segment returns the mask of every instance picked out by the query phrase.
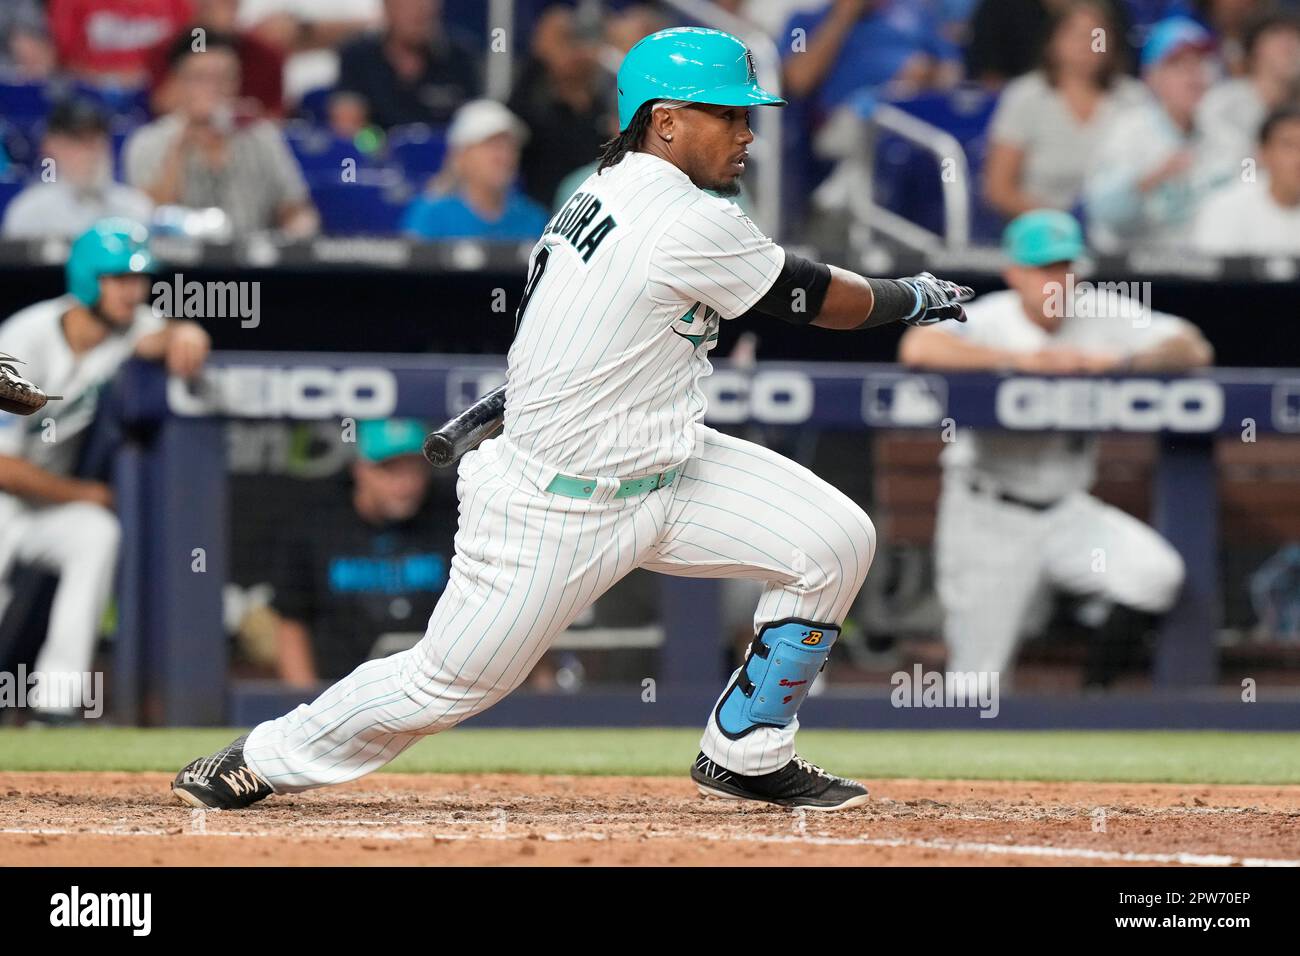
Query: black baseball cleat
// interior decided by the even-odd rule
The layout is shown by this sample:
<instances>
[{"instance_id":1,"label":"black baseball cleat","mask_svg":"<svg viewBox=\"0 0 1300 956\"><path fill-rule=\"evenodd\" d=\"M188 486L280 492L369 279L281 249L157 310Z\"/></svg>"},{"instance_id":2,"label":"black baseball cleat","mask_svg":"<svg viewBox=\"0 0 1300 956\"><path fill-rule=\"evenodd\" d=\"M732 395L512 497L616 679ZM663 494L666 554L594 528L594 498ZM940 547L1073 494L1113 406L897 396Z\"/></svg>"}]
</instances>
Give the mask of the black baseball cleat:
<instances>
[{"instance_id":1,"label":"black baseball cleat","mask_svg":"<svg viewBox=\"0 0 1300 956\"><path fill-rule=\"evenodd\" d=\"M275 793L269 783L245 763L243 751L246 734L213 755L194 760L179 773L171 785L172 792L183 802L194 807L223 810L244 808Z\"/></svg>"},{"instance_id":2,"label":"black baseball cleat","mask_svg":"<svg viewBox=\"0 0 1300 956\"><path fill-rule=\"evenodd\" d=\"M691 770L691 777L702 795L720 798L762 801L784 807L824 811L845 809L865 804L869 798L868 789L858 782L834 776L796 755L783 767L768 774L745 776L726 770L700 752Z\"/></svg>"}]
</instances>

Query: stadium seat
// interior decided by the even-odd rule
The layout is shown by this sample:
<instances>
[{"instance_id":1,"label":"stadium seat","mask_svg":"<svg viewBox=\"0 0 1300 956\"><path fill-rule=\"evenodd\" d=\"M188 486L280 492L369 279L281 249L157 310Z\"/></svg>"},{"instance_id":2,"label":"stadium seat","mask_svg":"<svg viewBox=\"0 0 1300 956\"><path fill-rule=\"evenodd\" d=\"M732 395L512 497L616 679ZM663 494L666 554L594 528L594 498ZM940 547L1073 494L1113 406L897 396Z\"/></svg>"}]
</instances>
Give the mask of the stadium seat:
<instances>
[{"instance_id":1,"label":"stadium seat","mask_svg":"<svg viewBox=\"0 0 1300 956\"><path fill-rule=\"evenodd\" d=\"M285 129L287 143L307 176L328 172L337 175L346 159L354 160L358 168L368 168L378 165L375 157L360 150L353 142L336 136L330 130L315 128L300 122L288 124Z\"/></svg>"},{"instance_id":2,"label":"stadium seat","mask_svg":"<svg viewBox=\"0 0 1300 956\"><path fill-rule=\"evenodd\" d=\"M8 174L0 179L0 217L1 219L8 205L24 187L25 183L19 179L12 176L12 169Z\"/></svg>"},{"instance_id":3,"label":"stadium seat","mask_svg":"<svg viewBox=\"0 0 1300 956\"><path fill-rule=\"evenodd\" d=\"M325 126L328 122L328 108L329 100L334 91L332 88L318 88L305 92L299 100L298 111L306 121L318 126Z\"/></svg>"},{"instance_id":4,"label":"stadium seat","mask_svg":"<svg viewBox=\"0 0 1300 956\"><path fill-rule=\"evenodd\" d=\"M151 115L148 90L143 88L104 87L85 83L77 83L71 92L73 96L93 102L107 114L121 120L125 119L138 123L146 121Z\"/></svg>"},{"instance_id":5,"label":"stadium seat","mask_svg":"<svg viewBox=\"0 0 1300 956\"><path fill-rule=\"evenodd\" d=\"M410 190L399 171L391 169L360 169L356 182L340 182L336 176L309 177L312 196L320 213L324 232L335 235L397 235L401 217L411 197Z\"/></svg>"},{"instance_id":6,"label":"stadium seat","mask_svg":"<svg viewBox=\"0 0 1300 956\"><path fill-rule=\"evenodd\" d=\"M29 126L22 126L8 118L0 117L0 149L8 158L8 168L6 174L10 178L23 175L31 168L35 157L36 148L39 141L38 122L34 122Z\"/></svg>"},{"instance_id":7,"label":"stadium seat","mask_svg":"<svg viewBox=\"0 0 1300 956\"><path fill-rule=\"evenodd\" d=\"M393 128L390 132L388 141L390 158L403 172L410 184L421 189L426 181L442 167L446 152L445 130L422 124L411 124Z\"/></svg>"},{"instance_id":8,"label":"stadium seat","mask_svg":"<svg viewBox=\"0 0 1300 956\"><path fill-rule=\"evenodd\" d=\"M954 136L964 148L972 182L971 234L973 242L997 241L1003 225L1002 218L983 201L978 185L987 152L987 127L997 100L996 95L975 87L964 87L951 92L929 93L883 100L899 109ZM943 231L943 207L941 194L937 187L940 170L933 155L898 137L886 134L879 141L876 160L876 199L883 206L932 231Z\"/></svg>"},{"instance_id":9,"label":"stadium seat","mask_svg":"<svg viewBox=\"0 0 1300 956\"><path fill-rule=\"evenodd\" d=\"M34 118L43 117L48 111L50 105L44 85L32 83L0 83L0 116L12 120L19 118Z\"/></svg>"}]
</instances>

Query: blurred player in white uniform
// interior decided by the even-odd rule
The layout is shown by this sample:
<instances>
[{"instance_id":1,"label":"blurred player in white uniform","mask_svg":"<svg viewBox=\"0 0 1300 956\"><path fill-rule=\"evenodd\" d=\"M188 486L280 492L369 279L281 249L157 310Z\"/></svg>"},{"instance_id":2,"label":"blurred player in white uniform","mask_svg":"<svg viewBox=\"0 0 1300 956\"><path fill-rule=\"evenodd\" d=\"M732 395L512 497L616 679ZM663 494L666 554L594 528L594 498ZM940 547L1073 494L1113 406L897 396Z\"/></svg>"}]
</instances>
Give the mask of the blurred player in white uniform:
<instances>
[{"instance_id":1,"label":"blurred player in white uniform","mask_svg":"<svg viewBox=\"0 0 1300 956\"><path fill-rule=\"evenodd\" d=\"M751 578L763 582L750 654L711 712L691 778L707 794L825 810L856 806L868 798L861 784L833 776L794 755L797 709L823 664L875 554L875 532L869 519L850 499L806 469L762 447L701 425L706 402L698 386L722 321L755 311L797 324L849 330L891 322L928 323L960 318L968 291L925 275L903 280L868 279L788 253L760 232L732 202L705 193L736 194L747 156L750 107L783 102L757 85L751 56L739 39L713 30L678 29L652 34L628 52L618 76L621 131L590 176L551 221L534 249L509 362L504 433L464 457L459 468L460 521L450 579L421 643L408 652L365 664L318 698L181 771L172 786L180 798L196 806L240 808L266 796L350 780L384 765L421 736L446 729L487 708L521 683L557 635L614 583L637 566L672 575ZM709 661L719 636L701 634L701 661Z\"/></svg>"},{"instance_id":2,"label":"blurred player in white uniform","mask_svg":"<svg viewBox=\"0 0 1300 956\"><path fill-rule=\"evenodd\" d=\"M1174 549L1149 526L1088 494L1096 476L1097 440L1088 434L963 429L942 456L943 484L935 542L939 592L944 609L950 672L1000 672L1006 686L1020 639L1040 625L1052 591L1095 598L1104 614L1095 643L1116 652L1175 603L1184 577L1183 563ZM900 359L907 365L932 369L1010 371L1038 375L1168 373L1211 364L1213 351L1198 330L1185 320L1151 310L1119 293L1066 299L1067 277L1084 248L1079 222L1065 212L1041 210L1025 214L1009 224L1004 237L1006 291L985 295L970 304L968 324L907 330L900 344ZM1095 655L1086 682L1103 685L1110 679L1105 655ZM960 427L961 408L951 411Z\"/></svg>"},{"instance_id":3,"label":"blurred player in white uniform","mask_svg":"<svg viewBox=\"0 0 1300 956\"><path fill-rule=\"evenodd\" d=\"M22 375L39 384L47 394L61 396L27 419L0 412L0 615L10 599L4 584L15 561L37 565L59 574L47 635L33 667L53 696L37 704L35 717L48 723L71 716L56 703L68 700L90 667L98 628L110 594L120 535L109 486L73 476L100 398L123 363L132 355L165 361L172 374L191 375L199 370L208 352L208 337L196 323L159 319L146 303L153 262L144 226L127 219L104 219L74 241L67 266L68 294L25 308L0 325L0 351L23 360Z\"/></svg>"}]
</instances>

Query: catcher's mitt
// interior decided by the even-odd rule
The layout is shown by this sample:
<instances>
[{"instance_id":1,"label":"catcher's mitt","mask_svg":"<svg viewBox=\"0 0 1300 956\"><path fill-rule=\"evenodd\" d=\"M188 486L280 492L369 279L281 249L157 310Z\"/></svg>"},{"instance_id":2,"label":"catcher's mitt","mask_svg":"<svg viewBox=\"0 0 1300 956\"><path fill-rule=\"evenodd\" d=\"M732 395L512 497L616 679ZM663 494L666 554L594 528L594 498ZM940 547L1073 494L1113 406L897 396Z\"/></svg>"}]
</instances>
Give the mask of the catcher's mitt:
<instances>
[{"instance_id":1,"label":"catcher's mitt","mask_svg":"<svg viewBox=\"0 0 1300 956\"><path fill-rule=\"evenodd\" d=\"M0 352L0 410L19 415L30 415L44 407L49 398L40 388L17 374L16 365L24 363L14 357Z\"/></svg>"}]
</instances>

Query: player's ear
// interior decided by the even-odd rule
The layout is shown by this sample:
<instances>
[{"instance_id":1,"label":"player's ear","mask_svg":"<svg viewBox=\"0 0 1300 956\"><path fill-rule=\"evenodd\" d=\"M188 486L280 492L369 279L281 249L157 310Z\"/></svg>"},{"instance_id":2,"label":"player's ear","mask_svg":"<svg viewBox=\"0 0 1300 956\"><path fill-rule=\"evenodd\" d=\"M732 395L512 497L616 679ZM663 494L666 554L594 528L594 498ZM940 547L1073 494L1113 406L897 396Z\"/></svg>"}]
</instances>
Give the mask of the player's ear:
<instances>
[{"instance_id":1,"label":"player's ear","mask_svg":"<svg viewBox=\"0 0 1300 956\"><path fill-rule=\"evenodd\" d=\"M677 110L657 106L652 109L650 126L652 134L661 141L672 142L675 130Z\"/></svg>"}]
</instances>

